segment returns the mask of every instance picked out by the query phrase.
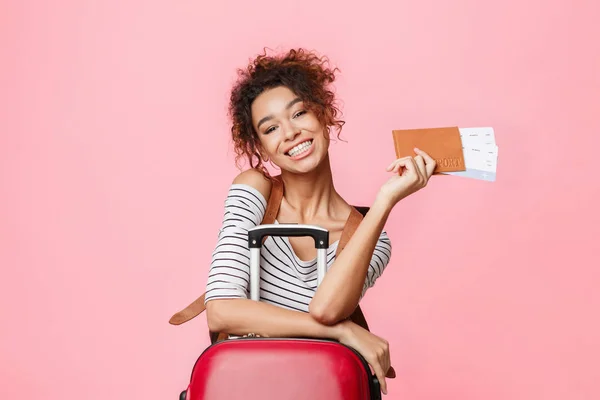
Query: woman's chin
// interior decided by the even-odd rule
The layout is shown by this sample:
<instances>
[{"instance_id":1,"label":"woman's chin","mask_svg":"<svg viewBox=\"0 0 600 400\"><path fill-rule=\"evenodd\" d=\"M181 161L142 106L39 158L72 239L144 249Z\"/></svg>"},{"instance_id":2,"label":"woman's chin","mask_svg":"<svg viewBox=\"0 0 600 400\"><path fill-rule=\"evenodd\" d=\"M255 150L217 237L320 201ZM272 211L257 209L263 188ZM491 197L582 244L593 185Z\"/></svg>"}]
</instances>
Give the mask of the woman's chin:
<instances>
[{"instance_id":1,"label":"woman's chin","mask_svg":"<svg viewBox=\"0 0 600 400\"><path fill-rule=\"evenodd\" d=\"M319 158L310 156L305 159L291 162L286 162L281 169L291 173L298 174L306 174L314 172L319 170L324 161L323 157Z\"/></svg>"}]
</instances>

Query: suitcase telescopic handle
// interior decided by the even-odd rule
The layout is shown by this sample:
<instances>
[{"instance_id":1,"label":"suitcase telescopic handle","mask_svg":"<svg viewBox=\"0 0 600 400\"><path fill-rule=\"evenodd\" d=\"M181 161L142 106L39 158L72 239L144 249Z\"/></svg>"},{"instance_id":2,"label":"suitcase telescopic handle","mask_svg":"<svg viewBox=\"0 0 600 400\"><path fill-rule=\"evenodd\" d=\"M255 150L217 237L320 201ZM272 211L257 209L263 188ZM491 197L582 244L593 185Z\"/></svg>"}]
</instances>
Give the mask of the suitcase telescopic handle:
<instances>
[{"instance_id":1,"label":"suitcase telescopic handle","mask_svg":"<svg viewBox=\"0 0 600 400\"><path fill-rule=\"evenodd\" d=\"M309 236L313 238L317 252L317 287L322 281L326 271L326 261L327 251L329 244L329 231L321 227L315 225L297 224L264 224L248 229L248 243L250 250L250 290L251 300L259 301L260 267L260 251L264 236L283 236L294 237Z\"/></svg>"}]
</instances>

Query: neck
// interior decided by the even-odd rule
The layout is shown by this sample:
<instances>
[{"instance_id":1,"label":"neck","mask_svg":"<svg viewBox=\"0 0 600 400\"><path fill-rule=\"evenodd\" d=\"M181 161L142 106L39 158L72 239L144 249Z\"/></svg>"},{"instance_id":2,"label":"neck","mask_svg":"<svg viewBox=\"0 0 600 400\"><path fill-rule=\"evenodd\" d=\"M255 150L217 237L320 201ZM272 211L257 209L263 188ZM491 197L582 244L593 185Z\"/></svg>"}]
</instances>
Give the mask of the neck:
<instances>
[{"instance_id":1,"label":"neck","mask_svg":"<svg viewBox=\"0 0 600 400\"><path fill-rule=\"evenodd\" d=\"M282 170L281 177L283 181L285 190L284 194L284 198L286 202L300 217L302 221L310 221L319 216L332 217L336 208L335 205L340 199L339 194L335 191L329 157L328 155L319 166L309 173L298 174Z\"/></svg>"}]
</instances>

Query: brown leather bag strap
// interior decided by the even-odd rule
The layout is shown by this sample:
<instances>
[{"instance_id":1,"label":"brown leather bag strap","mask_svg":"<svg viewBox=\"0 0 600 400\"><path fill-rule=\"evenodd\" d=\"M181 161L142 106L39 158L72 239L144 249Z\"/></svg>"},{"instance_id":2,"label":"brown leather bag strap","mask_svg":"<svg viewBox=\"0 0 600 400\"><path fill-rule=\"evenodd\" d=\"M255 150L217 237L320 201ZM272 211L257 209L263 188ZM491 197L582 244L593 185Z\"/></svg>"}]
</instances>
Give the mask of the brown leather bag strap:
<instances>
[{"instance_id":1,"label":"brown leather bag strap","mask_svg":"<svg viewBox=\"0 0 600 400\"><path fill-rule=\"evenodd\" d=\"M283 183L280 175L276 175L278 176L272 177L272 185L270 195L267 204L266 211L261 224L273 224L277 216L283 197L284 188L283 187Z\"/></svg>"},{"instance_id":2,"label":"brown leather bag strap","mask_svg":"<svg viewBox=\"0 0 600 400\"><path fill-rule=\"evenodd\" d=\"M363 218L362 214L353 206L343 229L341 237L336 252L336 259L345 247L357 228L361 222Z\"/></svg>"},{"instance_id":3,"label":"brown leather bag strap","mask_svg":"<svg viewBox=\"0 0 600 400\"><path fill-rule=\"evenodd\" d=\"M175 314L170 318L169 323L173 325L179 325L188 321L205 311L206 308L204 303L205 299L205 293L195 300L184 309L180 311Z\"/></svg>"},{"instance_id":4,"label":"brown leather bag strap","mask_svg":"<svg viewBox=\"0 0 600 400\"><path fill-rule=\"evenodd\" d=\"M275 221L283 195L283 183L279 175L272 178L272 187L265 213L261 224L271 224ZM205 311L205 292L199 297L182 310L173 315L169 321L170 324L175 325L179 325L188 321L194 318Z\"/></svg>"}]
</instances>

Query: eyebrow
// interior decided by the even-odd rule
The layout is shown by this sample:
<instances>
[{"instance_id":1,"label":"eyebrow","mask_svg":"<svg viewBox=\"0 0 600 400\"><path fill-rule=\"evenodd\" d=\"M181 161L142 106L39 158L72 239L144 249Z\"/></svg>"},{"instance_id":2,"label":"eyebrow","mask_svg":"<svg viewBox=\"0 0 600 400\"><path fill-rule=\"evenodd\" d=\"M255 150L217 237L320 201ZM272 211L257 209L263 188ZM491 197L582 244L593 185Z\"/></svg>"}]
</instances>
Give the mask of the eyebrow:
<instances>
[{"instance_id":1,"label":"eyebrow","mask_svg":"<svg viewBox=\"0 0 600 400\"><path fill-rule=\"evenodd\" d=\"M297 103L302 101L303 100L298 97L286 104L286 109L290 109L291 107ZM268 115L260 120L257 125L257 129L265 122L274 118L272 115Z\"/></svg>"}]
</instances>

